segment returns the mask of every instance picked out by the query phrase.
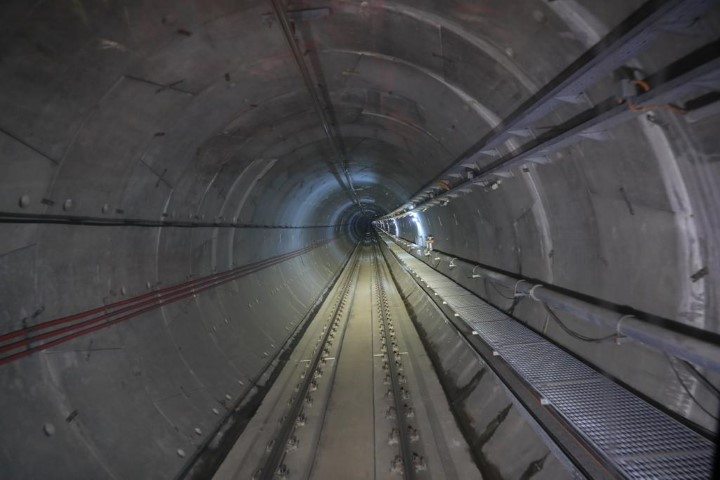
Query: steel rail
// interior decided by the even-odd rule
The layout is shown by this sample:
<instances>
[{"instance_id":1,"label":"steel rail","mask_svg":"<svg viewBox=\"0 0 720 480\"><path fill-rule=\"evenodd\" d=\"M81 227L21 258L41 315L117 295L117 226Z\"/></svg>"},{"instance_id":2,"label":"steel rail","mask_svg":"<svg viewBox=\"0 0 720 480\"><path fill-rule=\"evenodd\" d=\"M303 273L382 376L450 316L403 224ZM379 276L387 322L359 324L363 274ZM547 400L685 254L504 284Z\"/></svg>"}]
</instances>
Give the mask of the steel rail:
<instances>
[{"instance_id":1,"label":"steel rail","mask_svg":"<svg viewBox=\"0 0 720 480\"><path fill-rule=\"evenodd\" d=\"M357 281L359 256L356 250L351 266L347 270L344 282L338 292L337 300L330 319L325 326L322 336L314 351L314 355L308 364L304 377L293 397L288 411L275 437L270 451L253 478L260 480L274 480L282 466L282 461L286 453L287 445L296 423L297 418L301 413L316 371L324 355L324 349L333 331L333 326L338 324L346 304L352 285Z\"/></svg>"},{"instance_id":2,"label":"steel rail","mask_svg":"<svg viewBox=\"0 0 720 480\"><path fill-rule=\"evenodd\" d=\"M511 169L535 161L546 163L549 154L585 138L591 138L595 135L602 134L611 127L637 117L644 109L668 104L684 95L710 84L717 84L720 73L720 39L697 50L643 81L652 87L629 102L618 102L616 98L609 98L600 104L578 114L564 123L551 129L539 137L504 155L479 170L475 176L428 200L419 203L401 214L386 216L382 219L403 217L428 205L435 205L458 195L458 191L468 192L471 186L486 185L486 177L493 175L507 175Z\"/></svg>"},{"instance_id":3,"label":"steel rail","mask_svg":"<svg viewBox=\"0 0 720 480\"><path fill-rule=\"evenodd\" d=\"M253 395L253 388L248 388L248 393L240 396L228 410L223 420L219 422L200 447L196 450L184 467L174 478L178 480L189 478L205 478L210 470L215 473L225 457L222 446L218 447L217 438L222 437L221 442L230 447L242 434L249 420L245 418L244 425L239 426L243 421L237 422L237 417L242 416L243 404L247 409L247 403ZM341 266L326 284L324 289L316 297L312 305L306 312L302 319L293 329L280 348L277 354L266 361L264 367L253 377L247 382L250 386L257 387L259 382L264 379L263 385L272 385L282 369L287 364L290 354L323 304L327 299L354 256L355 252L359 250L359 244L356 244ZM269 390L263 388L258 399L257 407ZM215 462L207 457L215 457Z\"/></svg>"},{"instance_id":4,"label":"steel rail","mask_svg":"<svg viewBox=\"0 0 720 480\"><path fill-rule=\"evenodd\" d=\"M404 211L412 210L409 206L425 200L434 193L438 181L469 164L473 164L482 156L494 156L501 145L512 137L532 135L532 123L547 116L563 104L582 102L581 94L629 60L646 50L661 31L686 28L691 25L706 11L717 4L717 0L650 0L643 5L547 84L522 104L501 123L464 152L446 168L412 196L409 201L382 218L395 217Z\"/></svg>"},{"instance_id":5,"label":"steel rail","mask_svg":"<svg viewBox=\"0 0 720 480\"><path fill-rule=\"evenodd\" d=\"M413 460L414 453L412 449L409 428L407 420L399 378L400 373L398 369L400 361L397 356L398 348L390 318L389 307L385 290L381 280L381 269L379 261L380 251L377 243L374 247L374 263L375 291L378 304L378 314L382 323L384 331L381 336L385 346L394 402L396 419L403 466L403 475L406 480L412 480L416 478L415 466Z\"/></svg>"},{"instance_id":6,"label":"steel rail","mask_svg":"<svg viewBox=\"0 0 720 480\"><path fill-rule=\"evenodd\" d=\"M290 252L227 271L150 292L111 304L71 315L51 320L0 335L0 353L17 350L26 347L26 349L16 353L0 357L0 365L6 364L34 353L135 317L139 315L194 295L301 255L337 239L336 237ZM72 324L63 327L51 329L68 323ZM39 346L31 344L43 341ZM19 339L9 343L12 339Z\"/></svg>"},{"instance_id":7,"label":"steel rail","mask_svg":"<svg viewBox=\"0 0 720 480\"><path fill-rule=\"evenodd\" d=\"M344 185L337 175L337 171L331 162L326 162L342 187L349 193L351 199L360 209L364 213L364 208L358 197L348 167L346 155L338 141L333 127L320 100L310 73L294 36L287 13L280 0L269 0L278 19L285 38L300 72L317 114L320 118L323 130L339 162L341 170L348 185Z\"/></svg>"}]
</instances>

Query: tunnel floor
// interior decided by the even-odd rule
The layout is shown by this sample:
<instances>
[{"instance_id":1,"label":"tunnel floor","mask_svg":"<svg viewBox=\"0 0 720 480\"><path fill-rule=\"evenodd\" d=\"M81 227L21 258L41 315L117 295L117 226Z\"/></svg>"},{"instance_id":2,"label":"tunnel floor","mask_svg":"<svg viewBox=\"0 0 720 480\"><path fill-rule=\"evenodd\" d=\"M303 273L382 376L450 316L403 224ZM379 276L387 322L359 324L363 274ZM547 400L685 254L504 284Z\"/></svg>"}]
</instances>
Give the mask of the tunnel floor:
<instances>
[{"instance_id":1,"label":"tunnel floor","mask_svg":"<svg viewBox=\"0 0 720 480\"><path fill-rule=\"evenodd\" d=\"M359 246L256 413L216 473L215 479L328 478L433 478L454 479L481 478L466 442L458 428L440 384L377 244L367 241Z\"/></svg>"}]
</instances>

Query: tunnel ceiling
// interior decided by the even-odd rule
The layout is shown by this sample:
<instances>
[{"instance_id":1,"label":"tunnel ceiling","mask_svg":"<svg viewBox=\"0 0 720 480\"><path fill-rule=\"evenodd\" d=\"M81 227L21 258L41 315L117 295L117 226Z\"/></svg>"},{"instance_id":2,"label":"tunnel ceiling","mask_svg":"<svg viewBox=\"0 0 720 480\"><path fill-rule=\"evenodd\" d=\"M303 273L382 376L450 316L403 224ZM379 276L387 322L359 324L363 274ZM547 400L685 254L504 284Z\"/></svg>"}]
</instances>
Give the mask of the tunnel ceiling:
<instances>
[{"instance_id":1,"label":"tunnel ceiling","mask_svg":"<svg viewBox=\"0 0 720 480\"><path fill-rule=\"evenodd\" d=\"M4 128L37 150L40 173L52 182L53 197L73 199L73 213L96 216L105 203L130 214L153 218L164 212L177 218L190 214L215 215L201 195L212 185L230 182L247 163L259 159L277 162L252 192L258 203L274 202L276 208L248 213L252 223L321 224L337 222L345 199L323 163L333 155L268 2L191 2L125 5L119 3L17 4L4 27L5 36L3 88ZM295 32L322 94L327 95L349 158L349 170L364 200L386 211L395 207L586 48L548 5L519 2L506 9L501 2L470 3L458 2L292 2ZM48 207L40 202L45 191L15 192L31 196L31 211L61 211L62 201ZM617 21L633 8L632 2L619 3L611 21Z\"/></svg>"}]
</instances>

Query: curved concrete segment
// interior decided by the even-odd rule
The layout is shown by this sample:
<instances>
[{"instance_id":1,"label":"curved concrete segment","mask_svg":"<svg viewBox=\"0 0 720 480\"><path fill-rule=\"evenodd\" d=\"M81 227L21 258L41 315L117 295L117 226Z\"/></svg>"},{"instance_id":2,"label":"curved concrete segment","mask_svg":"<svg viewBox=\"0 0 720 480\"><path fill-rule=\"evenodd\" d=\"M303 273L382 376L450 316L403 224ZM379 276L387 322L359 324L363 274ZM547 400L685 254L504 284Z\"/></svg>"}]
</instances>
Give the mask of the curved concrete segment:
<instances>
[{"instance_id":1,"label":"curved concrete segment","mask_svg":"<svg viewBox=\"0 0 720 480\"><path fill-rule=\"evenodd\" d=\"M379 250L369 232L384 230L436 273L435 281L477 296L610 383L705 440L717 431L720 373L697 359L714 355L720 341L720 164L718 160L720 6L713 0L391 0L226 0L190 2L7 1L0 8L0 411L0 477L97 479L209 478L267 418L284 417L267 403L280 397L294 360L319 334L357 257L355 308L335 318L348 329L338 348L337 371L324 387L328 395L310 455L273 463L248 448L251 474L272 465L327 478L338 474L336 457L362 437L352 461L378 478L554 478L613 475L640 478L667 458L700 459L691 448L679 456L642 450L626 456L613 449L623 429L611 430L611 442L578 454L573 438L583 418L568 421L568 438L557 432L552 406L536 399L523 379L507 380L512 365L465 334L441 300ZM420 434L391 434L405 420L376 414L410 391ZM615 328L590 319L598 312L617 320ZM694 478L687 471L666 470L666 478ZM406 349L393 353L390 329ZM700 357L687 354L699 342L705 349Z\"/></svg>"}]
</instances>

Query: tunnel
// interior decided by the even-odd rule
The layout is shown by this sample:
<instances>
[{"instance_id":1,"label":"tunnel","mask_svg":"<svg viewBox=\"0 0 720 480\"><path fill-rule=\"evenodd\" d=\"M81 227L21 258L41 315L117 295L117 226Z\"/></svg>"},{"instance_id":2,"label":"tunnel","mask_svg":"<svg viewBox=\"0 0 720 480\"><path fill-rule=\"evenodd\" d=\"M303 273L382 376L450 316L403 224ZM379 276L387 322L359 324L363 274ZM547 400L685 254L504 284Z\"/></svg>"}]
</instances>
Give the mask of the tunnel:
<instances>
[{"instance_id":1,"label":"tunnel","mask_svg":"<svg viewBox=\"0 0 720 480\"><path fill-rule=\"evenodd\" d=\"M0 479L456 479L718 479L715 450L720 400L720 2L708 0L5 0L0 7Z\"/></svg>"}]
</instances>

